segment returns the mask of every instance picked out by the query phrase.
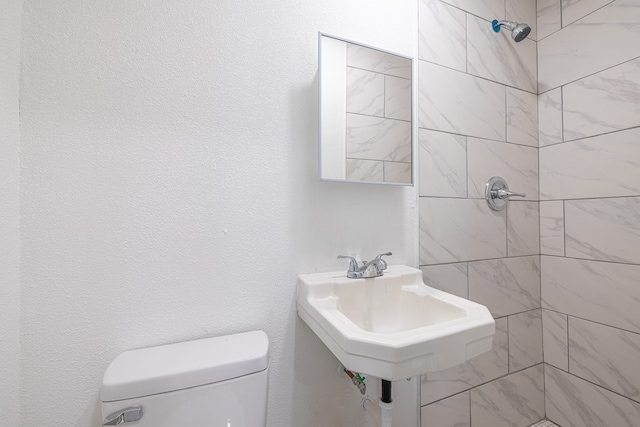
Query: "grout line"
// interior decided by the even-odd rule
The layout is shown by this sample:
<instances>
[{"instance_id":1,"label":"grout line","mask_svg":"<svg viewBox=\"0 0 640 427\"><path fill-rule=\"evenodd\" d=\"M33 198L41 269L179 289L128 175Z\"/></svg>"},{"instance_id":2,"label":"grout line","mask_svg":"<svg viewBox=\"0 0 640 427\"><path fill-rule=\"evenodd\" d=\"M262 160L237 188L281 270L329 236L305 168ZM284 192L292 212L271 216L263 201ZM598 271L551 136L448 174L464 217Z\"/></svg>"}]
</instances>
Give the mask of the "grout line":
<instances>
[{"instance_id":1,"label":"grout line","mask_svg":"<svg viewBox=\"0 0 640 427\"><path fill-rule=\"evenodd\" d=\"M543 373L542 377L543 383L543 407L545 420L547 418L546 403L546 395L547 397L546 388L546 365L547 364L543 363Z\"/></svg>"},{"instance_id":2,"label":"grout line","mask_svg":"<svg viewBox=\"0 0 640 427\"><path fill-rule=\"evenodd\" d=\"M484 259L472 260L465 260L439 263L435 264L426 264L420 265L420 268L425 268L437 266L449 265L464 264L464 263L468 264L480 262L493 261L498 261L507 259L511 260L521 258L531 258L541 256L537 254L532 254L530 255L519 255L508 257L488 258Z\"/></svg>"},{"instance_id":3,"label":"grout line","mask_svg":"<svg viewBox=\"0 0 640 427\"><path fill-rule=\"evenodd\" d=\"M640 267L640 263L622 262L617 261L599 260L586 258L582 258L573 256L568 256L548 255L544 255L544 256L556 258L573 259L573 260L593 262L600 263L617 265L622 266L633 266Z\"/></svg>"},{"instance_id":4,"label":"grout line","mask_svg":"<svg viewBox=\"0 0 640 427\"><path fill-rule=\"evenodd\" d=\"M561 201L565 202L570 201L598 200L619 199L623 199L636 198L640 197L640 192L636 195L625 195L603 196L575 198L558 198L539 200L543 202L554 201ZM513 201L517 203L519 202L523 202L523 200L515 200ZM438 196L422 196L427 197L434 198ZM536 201L534 200L524 200L525 201Z\"/></svg>"},{"instance_id":5,"label":"grout line","mask_svg":"<svg viewBox=\"0 0 640 427\"><path fill-rule=\"evenodd\" d=\"M561 141L563 142L549 144L540 148L544 148L574 142L579 142L588 140L593 138L605 136L609 135L638 129L640 125L635 125L628 127L624 128L596 134L587 136L581 138L569 139ZM562 114L563 128L563 138L564 140L564 113Z\"/></svg>"},{"instance_id":6,"label":"grout line","mask_svg":"<svg viewBox=\"0 0 640 427\"><path fill-rule=\"evenodd\" d=\"M526 370L534 368L544 364L544 362L540 362L530 366L516 370L516 371L507 373L481 383L450 395L438 399L423 405L419 405L422 407L428 406L442 401L454 396L457 396L463 393L468 392L475 389L498 380L506 378L522 372ZM428 374L423 374L427 376L427 383L428 381ZM561 371L565 373L565 371Z\"/></svg>"},{"instance_id":7,"label":"grout line","mask_svg":"<svg viewBox=\"0 0 640 427\"><path fill-rule=\"evenodd\" d=\"M468 74L469 67L468 63L469 63L468 55L469 51L469 21L468 16L469 18L469 13L465 11L465 70L465 74Z\"/></svg>"},{"instance_id":8,"label":"grout line","mask_svg":"<svg viewBox=\"0 0 640 427\"><path fill-rule=\"evenodd\" d=\"M393 121L407 123L411 123L411 120L404 120L402 119L392 118L384 116L376 116L369 114L351 112L347 112L347 114L364 117L368 117L376 119L390 120Z\"/></svg>"},{"instance_id":9,"label":"grout line","mask_svg":"<svg viewBox=\"0 0 640 427\"><path fill-rule=\"evenodd\" d=\"M538 95L537 90L533 91L508 84L490 79L485 77L469 73L468 71L462 71L458 69L445 65L423 59L418 59L420 61L453 71L464 74L467 76L477 78L484 81L499 85L505 86L510 88L515 89L534 95Z\"/></svg>"},{"instance_id":10,"label":"grout line","mask_svg":"<svg viewBox=\"0 0 640 427\"><path fill-rule=\"evenodd\" d=\"M419 127L419 131L422 130L441 133L458 136L463 136L469 138L474 138L487 141L515 145L521 147L525 147L529 148L538 149L538 147L531 145L526 144L495 139L482 136L478 136L465 134L437 129L421 127ZM349 113L352 114L357 114L355 113Z\"/></svg>"},{"instance_id":11,"label":"grout line","mask_svg":"<svg viewBox=\"0 0 640 427\"><path fill-rule=\"evenodd\" d=\"M630 403L635 404L640 403L640 400L635 400L631 398L613 390L607 388L601 385L579 376L562 370L555 367L554 368L563 373L588 383L602 390L610 392L624 399Z\"/></svg>"},{"instance_id":12,"label":"grout line","mask_svg":"<svg viewBox=\"0 0 640 427\"><path fill-rule=\"evenodd\" d=\"M566 319L566 325L567 345L566 343L567 349L567 372L570 373L570 347L569 326L569 318L573 316L571 316L567 314ZM587 319L582 319L585 320Z\"/></svg>"},{"instance_id":13,"label":"grout line","mask_svg":"<svg viewBox=\"0 0 640 427\"><path fill-rule=\"evenodd\" d=\"M634 61L640 59L640 56L637 56L630 59L607 67L592 73L570 81L561 84L552 88L550 88L544 91L538 94L543 94L559 88L579 81L596 75L611 69Z\"/></svg>"},{"instance_id":14,"label":"grout line","mask_svg":"<svg viewBox=\"0 0 640 427\"><path fill-rule=\"evenodd\" d=\"M567 142L565 136L565 122L564 101L564 89L567 85L564 85L560 87L560 95L561 101L560 99L561 126L562 130L561 135L562 141L561 143Z\"/></svg>"},{"instance_id":15,"label":"grout line","mask_svg":"<svg viewBox=\"0 0 640 427\"><path fill-rule=\"evenodd\" d=\"M464 136L465 157L466 166L465 173L465 184L466 194L465 199L469 199L469 162L468 141L468 137Z\"/></svg>"},{"instance_id":16,"label":"grout line","mask_svg":"<svg viewBox=\"0 0 640 427\"><path fill-rule=\"evenodd\" d=\"M616 326L614 326L590 319L582 317L572 314L559 311L557 309L545 307L543 310L547 310L555 313L567 316L567 325L568 323L568 317L570 317L581 320L596 324L598 325L607 327L636 335L640 335L640 331L637 330L635 331L623 328ZM567 335L568 337L568 332Z\"/></svg>"},{"instance_id":17,"label":"grout line","mask_svg":"<svg viewBox=\"0 0 640 427\"><path fill-rule=\"evenodd\" d=\"M505 141L509 141L509 134L508 130L509 126L508 127L509 119L509 110L508 95L506 85L504 88L504 100L505 110L504 125L504 129Z\"/></svg>"},{"instance_id":18,"label":"grout line","mask_svg":"<svg viewBox=\"0 0 640 427\"><path fill-rule=\"evenodd\" d=\"M564 27L563 18L563 12L564 8L563 4L563 0L560 0L560 30L557 31L561 31Z\"/></svg>"},{"instance_id":19,"label":"grout line","mask_svg":"<svg viewBox=\"0 0 640 427\"><path fill-rule=\"evenodd\" d=\"M550 201L563 202L572 201L576 202L588 200L598 200L621 199L625 199L636 198L640 197L640 193L637 195L611 196L592 197L574 198L559 198L540 200L533 199L515 200L510 201L514 203L539 202L552 202ZM468 198L453 196L439 196L436 195L432 196L420 196L421 198L438 199L444 199L451 200L449 199L464 200L476 200L483 201L486 199L483 197L466 197ZM395 162L398 163L408 163L406 162Z\"/></svg>"},{"instance_id":20,"label":"grout line","mask_svg":"<svg viewBox=\"0 0 640 427\"><path fill-rule=\"evenodd\" d=\"M507 370L508 374L512 374L511 367L511 357L510 336L510 323L511 316L507 316L505 321L506 325L507 348Z\"/></svg>"},{"instance_id":21,"label":"grout line","mask_svg":"<svg viewBox=\"0 0 640 427\"><path fill-rule=\"evenodd\" d=\"M609 264L621 266L631 266L640 267L640 263L625 262L591 259L572 256L563 256L547 254L531 254L527 255L519 255L477 259L459 260L448 262L442 262L430 264L420 264L420 267L428 267L442 265L458 264L467 262L468 263L492 261L499 261L504 260L539 256L568 259L598 263Z\"/></svg>"},{"instance_id":22,"label":"grout line","mask_svg":"<svg viewBox=\"0 0 640 427\"><path fill-rule=\"evenodd\" d=\"M603 5L583 16L573 21L568 23L566 26L568 27L576 23L593 14L615 2L615 0L609 0L609 2ZM564 28L562 9L561 10L561 28ZM561 1L561 6L562 4L562 0Z\"/></svg>"},{"instance_id":23,"label":"grout line","mask_svg":"<svg viewBox=\"0 0 640 427\"><path fill-rule=\"evenodd\" d=\"M562 216L563 238L563 254L565 258L567 255L567 246L566 242L567 238L567 233L566 228L567 230L566 224L567 226L566 215L566 204L567 200L565 199L566 200L562 200L562 204L563 212Z\"/></svg>"},{"instance_id":24,"label":"grout line","mask_svg":"<svg viewBox=\"0 0 640 427\"><path fill-rule=\"evenodd\" d=\"M385 76L394 77L399 79L408 80L412 80L412 78L403 77L392 74L388 74L387 72L371 70L371 69L364 68L351 65L347 65L347 69L350 68L368 72L374 74ZM381 52L385 53L389 55L401 56L401 55L383 51L379 49L373 48L369 48L372 50L377 50ZM409 59L407 58L401 57L404 59ZM350 43L353 44L355 43Z\"/></svg>"}]
</instances>

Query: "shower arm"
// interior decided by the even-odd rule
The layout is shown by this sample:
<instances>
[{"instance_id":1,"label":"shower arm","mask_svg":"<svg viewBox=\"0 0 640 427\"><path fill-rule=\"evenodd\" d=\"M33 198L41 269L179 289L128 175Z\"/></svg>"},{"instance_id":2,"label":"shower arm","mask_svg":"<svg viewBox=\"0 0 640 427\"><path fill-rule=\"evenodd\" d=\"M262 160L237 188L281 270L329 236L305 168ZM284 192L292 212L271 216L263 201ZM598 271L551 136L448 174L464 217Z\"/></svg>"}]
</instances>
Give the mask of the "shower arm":
<instances>
[{"instance_id":1,"label":"shower arm","mask_svg":"<svg viewBox=\"0 0 640 427\"><path fill-rule=\"evenodd\" d=\"M504 26L507 29L511 31L516 27L517 23L510 21L502 21L494 20L492 23L493 30L498 33L500 29L500 27Z\"/></svg>"}]
</instances>

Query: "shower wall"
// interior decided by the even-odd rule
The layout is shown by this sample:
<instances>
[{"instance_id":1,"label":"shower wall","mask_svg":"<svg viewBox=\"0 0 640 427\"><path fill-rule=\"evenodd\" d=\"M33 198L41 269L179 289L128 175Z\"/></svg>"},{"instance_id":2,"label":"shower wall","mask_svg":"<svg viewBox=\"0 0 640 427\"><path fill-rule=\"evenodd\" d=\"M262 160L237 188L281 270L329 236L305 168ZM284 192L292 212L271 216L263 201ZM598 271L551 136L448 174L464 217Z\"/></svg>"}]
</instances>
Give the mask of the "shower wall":
<instances>
[{"instance_id":1,"label":"shower wall","mask_svg":"<svg viewBox=\"0 0 640 427\"><path fill-rule=\"evenodd\" d=\"M535 0L421 0L419 6L419 120L420 262L426 284L487 305L497 321L493 350L460 366L422 377L421 418L424 427L500 427L527 426L544 418L544 401L539 241L536 15ZM513 191L527 193L525 200L513 200L505 211L491 211L484 199L484 184L494 175L504 176ZM528 23L534 29L529 38L516 45L508 31L493 33L490 20L504 18Z\"/></svg>"},{"instance_id":2,"label":"shower wall","mask_svg":"<svg viewBox=\"0 0 640 427\"><path fill-rule=\"evenodd\" d=\"M19 103L20 43L20 0L0 0L0 426L19 426L20 346L19 326L20 310L20 286L19 263L20 256L19 239L19 203L20 153Z\"/></svg>"},{"instance_id":3,"label":"shower wall","mask_svg":"<svg viewBox=\"0 0 640 427\"><path fill-rule=\"evenodd\" d=\"M547 417L565 427L602 426L640 426L640 372L637 368L640 352L640 149L640 5L637 0L539 1L538 22L540 141L540 226L546 410Z\"/></svg>"}]
</instances>

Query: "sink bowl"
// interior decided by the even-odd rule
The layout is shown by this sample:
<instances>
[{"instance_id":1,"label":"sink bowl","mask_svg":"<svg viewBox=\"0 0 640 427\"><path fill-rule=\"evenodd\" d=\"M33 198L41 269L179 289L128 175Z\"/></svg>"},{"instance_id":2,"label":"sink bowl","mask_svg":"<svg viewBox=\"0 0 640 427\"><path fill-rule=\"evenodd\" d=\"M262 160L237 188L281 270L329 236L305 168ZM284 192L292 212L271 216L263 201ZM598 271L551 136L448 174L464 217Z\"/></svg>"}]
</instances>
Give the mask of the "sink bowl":
<instances>
[{"instance_id":1,"label":"sink bowl","mask_svg":"<svg viewBox=\"0 0 640 427\"><path fill-rule=\"evenodd\" d=\"M427 286L422 282L422 272L417 269L402 265L389 267L381 277L362 279L350 279L342 272L299 275L297 290L297 304L298 314L341 362L349 370L393 381L445 369L462 363L491 349L495 326L494 320L486 307L470 301Z\"/></svg>"}]
</instances>

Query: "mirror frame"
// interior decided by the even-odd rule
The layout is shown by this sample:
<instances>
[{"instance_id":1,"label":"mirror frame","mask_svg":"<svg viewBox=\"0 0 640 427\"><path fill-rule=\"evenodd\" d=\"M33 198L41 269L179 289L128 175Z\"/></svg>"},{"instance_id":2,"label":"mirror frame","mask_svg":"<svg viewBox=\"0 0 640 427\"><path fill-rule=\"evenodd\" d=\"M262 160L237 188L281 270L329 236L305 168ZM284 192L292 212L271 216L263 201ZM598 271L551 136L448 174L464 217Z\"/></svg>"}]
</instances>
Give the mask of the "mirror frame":
<instances>
[{"instance_id":1,"label":"mirror frame","mask_svg":"<svg viewBox=\"0 0 640 427\"><path fill-rule=\"evenodd\" d=\"M417 98L415 92L417 86L416 81L417 74L416 69L417 63L413 57L411 57L350 40L322 32L318 32L318 135L318 172L320 181L329 182L338 182L362 184L381 184L386 185L411 187L416 185L416 173L417 169L416 161L417 157L416 153L417 145L416 138L417 134L416 129L418 124L416 120L417 110L415 103ZM411 183L375 181L362 181L343 179L327 178L323 178L322 172L322 110L322 40L323 36L329 38L375 50L388 54L404 58L409 60L411 64Z\"/></svg>"}]
</instances>

